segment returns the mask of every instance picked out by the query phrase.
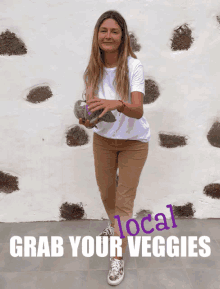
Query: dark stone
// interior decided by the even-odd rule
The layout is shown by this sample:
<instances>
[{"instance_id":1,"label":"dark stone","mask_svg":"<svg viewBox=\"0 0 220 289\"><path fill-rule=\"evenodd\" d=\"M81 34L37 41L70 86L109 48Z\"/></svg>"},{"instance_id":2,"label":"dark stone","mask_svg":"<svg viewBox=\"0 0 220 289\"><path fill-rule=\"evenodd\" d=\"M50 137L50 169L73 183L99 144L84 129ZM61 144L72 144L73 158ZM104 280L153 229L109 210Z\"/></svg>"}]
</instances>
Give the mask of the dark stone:
<instances>
[{"instance_id":1,"label":"dark stone","mask_svg":"<svg viewBox=\"0 0 220 289\"><path fill-rule=\"evenodd\" d=\"M220 16L216 16L217 20L219 23L220 25Z\"/></svg>"},{"instance_id":2,"label":"dark stone","mask_svg":"<svg viewBox=\"0 0 220 289\"><path fill-rule=\"evenodd\" d=\"M212 126L207 135L207 138L209 142L212 146L220 148L220 123L216 121Z\"/></svg>"},{"instance_id":3,"label":"dark stone","mask_svg":"<svg viewBox=\"0 0 220 289\"><path fill-rule=\"evenodd\" d=\"M159 96L160 95L158 86L155 81L154 81L150 79L146 80L145 81L145 95L143 100L143 104L149 104L155 101L156 101L156 100Z\"/></svg>"},{"instance_id":4,"label":"dark stone","mask_svg":"<svg viewBox=\"0 0 220 289\"><path fill-rule=\"evenodd\" d=\"M154 213L152 211L148 210L142 210L136 213L136 217L134 218L141 219L145 217L149 214L151 215Z\"/></svg>"},{"instance_id":5,"label":"dark stone","mask_svg":"<svg viewBox=\"0 0 220 289\"><path fill-rule=\"evenodd\" d=\"M205 187L203 191L205 195L214 199L220 199L220 184L218 183L214 183L210 184L206 186Z\"/></svg>"},{"instance_id":6,"label":"dark stone","mask_svg":"<svg viewBox=\"0 0 220 289\"><path fill-rule=\"evenodd\" d=\"M27 96L27 101L31 102L32 103L39 103L44 101L48 99L53 95L51 90L49 86L42 86L31 89L31 90Z\"/></svg>"},{"instance_id":7,"label":"dark stone","mask_svg":"<svg viewBox=\"0 0 220 289\"><path fill-rule=\"evenodd\" d=\"M191 35L192 33L190 29L189 29L187 24L185 24L179 27L175 30L174 29L173 37L172 41L171 48L173 51L182 50L188 50L191 46L193 42L194 38L193 39Z\"/></svg>"},{"instance_id":8,"label":"dark stone","mask_svg":"<svg viewBox=\"0 0 220 289\"><path fill-rule=\"evenodd\" d=\"M88 144L89 140L89 138L85 130L77 125L70 129L69 129L66 135L66 142L68 146L79 146L83 145Z\"/></svg>"},{"instance_id":9,"label":"dark stone","mask_svg":"<svg viewBox=\"0 0 220 289\"><path fill-rule=\"evenodd\" d=\"M82 119L83 121L88 120L91 122L89 123L94 123L98 118L104 110L105 109L100 109L93 112L89 112L88 107L89 106L85 104L87 103L82 103L85 101L79 100L75 102L74 109L74 114L77 119L83 118ZM107 111L100 119L99 117L99 122L103 121L108 122L114 122L117 120L111 111ZM97 127L96 124L95 127Z\"/></svg>"},{"instance_id":10,"label":"dark stone","mask_svg":"<svg viewBox=\"0 0 220 289\"><path fill-rule=\"evenodd\" d=\"M6 32L2 32L0 36L0 54L3 55L22 55L27 54L27 50L23 41L16 36L16 34L11 32L7 29Z\"/></svg>"},{"instance_id":11,"label":"dark stone","mask_svg":"<svg viewBox=\"0 0 220 289\"><path fill-rule=\"evenodd\" d=\"M130 40L130 44L133 52L139 52L141 48L141 45L137 43L137 40L134 33L132 32L130 33L129 34Z\"/></svg>"},{"instance_id":12,"label":"dark stone","mask_svg":"<svg viewBox=\"0 0 220 289\"><path fill-rule=\"evenodd\" d=\"M82 219L85 213L85 212L82 206L77 204L68 204L67 202L63 204L62 205L60 208L60 217L65 219L67 220Z\"/></svg>"},{"instance_id":13,"label":"dark stone","mask_svg":"<svg viewBox=\"0 0 220 289\"><path fill-rule=\"evenodd\" d=\"M7 173L0 171L0 191L1 191L5 193L12 193L14 191L19 190L18 185L18 178Z\"/></svg>"},{"instance_id":14,"label":"dark stone","mask_svg":"<svg viewBox=\"0 0 220 289\"><path fill-rule=\"evenodd\" d=\"M181 136L165 134L160 133L159 135L160 141L160 146L168 148L174 148L180 146L184 146L188 143L186 143L186 138L185 136Z\"/></svg>"},{"instance_id":15,"label":"dark stone","mask_svg":"<svg viewBox=\"0 0 220 289\"><path fill-rule=\"evenodd\" d=\"M173 205L172 208L173 206L173 212L175 217L184 218L189 218L193 217L195 212L196 212L194 208L193 209L193 204L188 202L186 205L181 206L177 206Z\"/></svg>"}]
</instances>

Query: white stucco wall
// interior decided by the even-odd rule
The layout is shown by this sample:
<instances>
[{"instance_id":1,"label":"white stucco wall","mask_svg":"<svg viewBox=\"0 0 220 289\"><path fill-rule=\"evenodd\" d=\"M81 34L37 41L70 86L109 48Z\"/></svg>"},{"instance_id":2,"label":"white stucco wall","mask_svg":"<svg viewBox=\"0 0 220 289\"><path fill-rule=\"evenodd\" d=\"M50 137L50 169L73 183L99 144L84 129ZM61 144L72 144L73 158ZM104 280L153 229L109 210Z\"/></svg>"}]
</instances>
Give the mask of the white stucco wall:
<instances>
[{"instance_id":1,"label":"white stucco wall","mask_svg":"<svg viewBox=\"0 0 220 289\"><path fill-rule=\"evenodd\" d=\"M92 147L93 130L84 129L89 136L89 143L83 146L71 147L67 145L65 133L78 122L73 113L74 102L82 98L83 85L83 73L89 61L93 31L96 21L103 12L112 9L119 11L127 22L128 30L134 32L141 47L140 51L135 53L144 66L146 79L151 78L159 85L160 97L153 103L144 105L144 115L149 123L152 135L149 147L149 155L140 179L134 210L134 215L141 210L150 210L154 215L160 212L170 217L166 204L181 206L189 202L193 204L195 211L194 218L220 218L220 199L213 199L203 193L204 187L211 183L220 183L220 148L212 146L207 139L207 135L212 125L216 120L220 121L220 71L220 26L215 17L220 14L220 4L218 0L203 1L197 0L106 1L75 1L40 0L36 1L22 0L1 0L0 5L0 34L8 29L24 42L27 49L27 55L0 55L0 135L1 139L0 162L0 171L18 176L19 190L10 193L0 192L0 222L18 222L60 220L59 209L63 203L82 203L85 213L84 218L93 219L107 218L100 196L95 177ZM189 50L171 51L171 39L174 29L185 23L189 25L194 41ZM162 132L187 136L188 141L185 147L170 148L160 147L158 134ZM32 88L45 84L50 86L53 96L44 102L33 104L25 100L28 93Z\"/></svg>"}]
</instances>

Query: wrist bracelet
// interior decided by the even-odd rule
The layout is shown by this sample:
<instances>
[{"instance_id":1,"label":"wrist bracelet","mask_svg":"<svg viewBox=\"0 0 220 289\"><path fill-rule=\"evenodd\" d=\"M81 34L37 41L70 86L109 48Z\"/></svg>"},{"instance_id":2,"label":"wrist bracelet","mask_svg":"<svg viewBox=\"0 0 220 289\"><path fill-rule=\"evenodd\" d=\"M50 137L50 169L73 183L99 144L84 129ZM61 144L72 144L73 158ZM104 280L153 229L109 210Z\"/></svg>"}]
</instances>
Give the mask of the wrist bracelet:
<instances>
[{"instance_id":1,"label":"wrist bracelet","mask_svg":"<svg viewBox=\"0 0 220 289\"><path fill-rule=\"evenodd\" d=\"M124 111L125 103L121 100L118 101L122 102L123 105L121 109L119 110L118 108L117 111L121 113L122 112Z\"/></svg>"}]
</instances>

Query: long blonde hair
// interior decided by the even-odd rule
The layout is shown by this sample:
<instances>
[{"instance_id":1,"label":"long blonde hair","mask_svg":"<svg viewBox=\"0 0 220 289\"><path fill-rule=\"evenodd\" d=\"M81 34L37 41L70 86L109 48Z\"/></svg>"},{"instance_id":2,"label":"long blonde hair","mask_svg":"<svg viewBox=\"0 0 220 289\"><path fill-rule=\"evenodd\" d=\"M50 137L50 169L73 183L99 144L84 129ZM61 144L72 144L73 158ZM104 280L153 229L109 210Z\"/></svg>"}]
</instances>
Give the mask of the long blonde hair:
<instances>
[{"instance_id":1,"label":"long blonde hair","mask_svg":"<svg viewBox=\"0 0 220 289\"><path fill-rule=\"evenodd\" d=\"M123 101L127 101L129 92L129 73L128 69L127 60L128 56L132 56L133 58L137 58L133 52L130 43L130 39L126 23L124 19L120 13L114 10L109 10L101 15L97 21L94 30L92 45L91 53L89 63L84 73L83 77L85 85L86 99L87 101L90 93L93 99L98 92L99 78L102 80L103 78L104 56L104 51L99 47L98 42L98 32L100 27L104 20L109 19L113 19L117 22L121 29L122 33L121 43L119 47L118 61L114 83L116 82L116 91Z\"/></svg>"}]
</instances>

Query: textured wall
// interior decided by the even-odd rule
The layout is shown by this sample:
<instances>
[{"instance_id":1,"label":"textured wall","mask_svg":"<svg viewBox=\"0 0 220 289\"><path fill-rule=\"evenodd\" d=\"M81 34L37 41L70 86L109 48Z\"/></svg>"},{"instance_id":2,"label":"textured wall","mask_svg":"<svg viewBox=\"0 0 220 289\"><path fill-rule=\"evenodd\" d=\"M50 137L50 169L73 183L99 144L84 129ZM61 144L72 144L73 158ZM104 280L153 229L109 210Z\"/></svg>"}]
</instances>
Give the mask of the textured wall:
<instances>
[{"instance_id":1,"label":"textured wall","mask_svg":"<svg viewBox=\"0 0 220 289\"><path fill-rule=\"evenodd\" d=\"M144 65L145 75L144 115L150 125L152 136L149 146L149 155L140 179L134 210L134 216L144 216L150 212L154 215L160 212L170 217L166 204L172 204L175 217L220 218L220 74L219 70L220 64L219 52L220 48L220 1L179 0L123 1L80 1L35 0L1 0L0 5L0 80L0 135L1 139L0 162L0 222L14 222L80 219L81 218L96 219L107 218L100 196L95 177L92 148L93 131L85 128L79 124L73 113L74 104L78 99L82 99L83 85L83 73L89 60L94 25L101 14L110 9L117 9L127 21L133 51Z\"/></svg>"}]
</instances>

